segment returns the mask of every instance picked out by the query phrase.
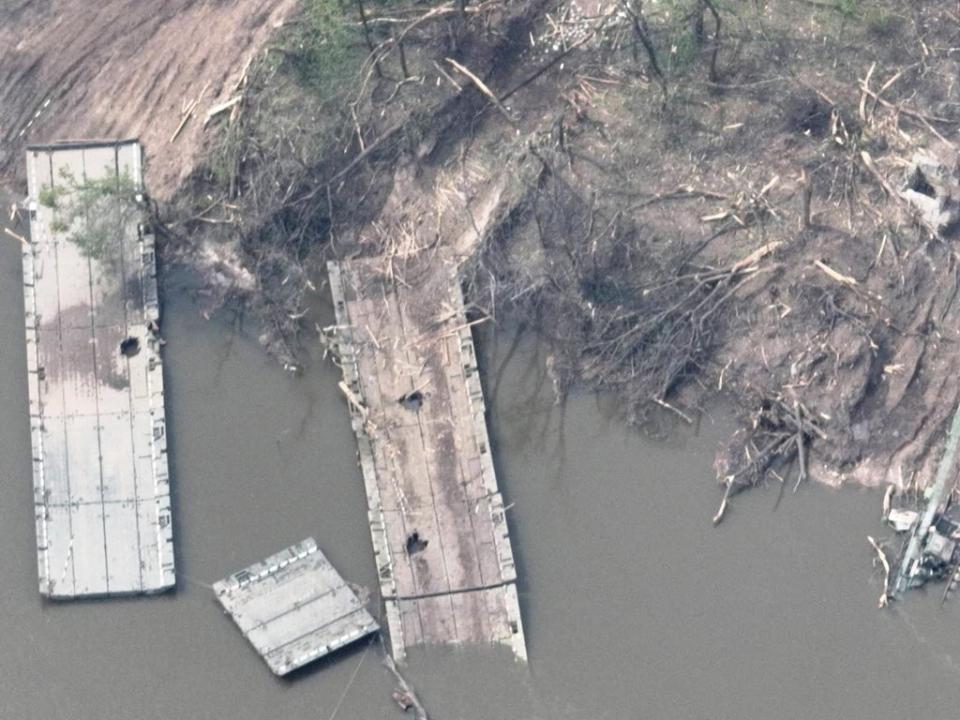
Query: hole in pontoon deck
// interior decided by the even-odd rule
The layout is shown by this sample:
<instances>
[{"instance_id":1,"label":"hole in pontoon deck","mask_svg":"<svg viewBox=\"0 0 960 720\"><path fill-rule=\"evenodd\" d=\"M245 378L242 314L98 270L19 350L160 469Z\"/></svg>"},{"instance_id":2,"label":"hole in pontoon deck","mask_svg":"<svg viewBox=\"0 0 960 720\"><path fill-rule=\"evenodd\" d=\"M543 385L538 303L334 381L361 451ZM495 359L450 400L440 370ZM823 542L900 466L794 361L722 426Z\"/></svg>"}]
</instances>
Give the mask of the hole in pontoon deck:
<instances>
[{"instance_id":1,"label":"hole in pontoon deck","mask_svg":"<svg viewBox=\"0 0 960 720\"><path fill-rule=\"evenodd\" d=\"M120 351L123 356L128 357L133 357L139 353L140 349L140 340L134 337L129 337L120 342Z\"/></svg>"},{"instance_id":2,"label":"hole in pontoon deck","mask_svg":"<svg viewBox=\"0 0 960 720\"><path fill-rule=\"evenodd\" d=\"M417 411L422 407L424 399L423 393L419 391L414 391L400 397L398 401L406 410Z\"/></svg>"},{"instance_id":3,"label":"hole in pontoon deck","mask_svg":"<svg viewBox=\"0 0 960 720\"><path fill-rule=\"evenodd\" d=\"M418 531L414 531L413 533L407 536L406 543L406 550L409 556L425 549L429 541L421 537Z\"/></svg>"}]
</instances>

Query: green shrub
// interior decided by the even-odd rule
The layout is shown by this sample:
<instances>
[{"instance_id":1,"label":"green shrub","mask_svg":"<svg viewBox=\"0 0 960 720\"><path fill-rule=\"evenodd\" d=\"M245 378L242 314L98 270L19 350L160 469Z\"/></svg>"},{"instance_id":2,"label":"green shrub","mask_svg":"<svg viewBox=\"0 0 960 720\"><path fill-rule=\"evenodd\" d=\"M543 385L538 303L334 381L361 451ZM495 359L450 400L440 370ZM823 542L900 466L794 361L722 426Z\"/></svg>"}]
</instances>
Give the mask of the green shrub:
<instances>
[{"instance_id":1,"label":"green shrub","mask_svg":"<svg viewBox=\"0 0 960 720\"><path fill-rule=\"evenodd\" d=\"M47 208L56 209L58 206L58 200L60 193L60 191L51 186L45 185L39 190L38 199L39 204Z\"/></svg>"},{"instance_id":2,"label":"green shrub","mask_svg":"<svg viewBox=\"0 0 960 720\"><path fill-rule=\"evenodd\" d=\"M700 50L692 33L689 29L683 27L681 31L672 35L667 62L668 69L675 72L682 71L690 66L698 56Z\"/></svg>"},{"instance_id":3,"label":"green shrub","mask_svg":"<svg viewBox=\"0 0 960 720\"><path fill-rule=\"evenodd\" d=\"M836 0L836 8L845 18L852 19L858 17L860 13L860 8L861 0Z\"/></svg>"},{"instance_id":4,"label":"green shrub","mask_svg":"<svg viewBox=\"0 0 960 720\"><path fill-rule=\"evenodd\" d=\"M339 0L304 0L300 23L294 26L286 43L287 53L296 77L301 85L323 96L339 93L348 83L354 82L359 67L367 53L355 17L348 17L348 9Z\"/></svg>"},{"instance_id":5,"label":"green shrub","mask_svg":"<svg viewBox=\"0 0 960 720\"><path fill-rule=\"evenodd\" d=\"M46 196L41 190L39 202L57 210L50 228L55 232L69 232L67 240L74 243L85 257L111 262L116 258L121 240L136 212L136 185L127 172L115 177L108 167L108 177L78 180L68 169L64 168L59 173L63 181L62 186L50 189ZM47 205L45 200L54 202Z\"/></svg>"},{"instance_id":6,"label":"green shrub","mask_svg":"<svg viewBox=\"0 0 960 720\"><path fill-rule=\"evenodd\" d=\"M889 39L897 35L902 21L897 15L874 9L867 13L865 19L867 34L877 39Z\"/></svg>"}]
</instances>

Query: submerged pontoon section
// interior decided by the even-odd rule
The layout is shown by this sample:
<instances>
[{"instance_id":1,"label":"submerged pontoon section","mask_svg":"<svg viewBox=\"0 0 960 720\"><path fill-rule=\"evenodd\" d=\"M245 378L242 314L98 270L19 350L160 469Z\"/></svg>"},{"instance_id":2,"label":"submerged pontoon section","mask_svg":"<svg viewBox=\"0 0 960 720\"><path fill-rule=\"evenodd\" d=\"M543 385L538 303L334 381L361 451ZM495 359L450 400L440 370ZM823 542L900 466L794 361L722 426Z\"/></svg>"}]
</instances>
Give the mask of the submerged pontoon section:
<instances>
[{"instance_id":1,"label":"submerged pontoon section","mask_svg":"<svg viewBox=\"0 0 960 720\"><path fill-rule=\"evenodd\" d=\"M136 141L61 144L29 147L27 157L31 239L23 254L30 411L40 593L56 599L156 592L172 587L175 582L161 359L157 335L159 314L153 237L141 229L142 176L141 147Z\"/></svg>"}]
</instances>

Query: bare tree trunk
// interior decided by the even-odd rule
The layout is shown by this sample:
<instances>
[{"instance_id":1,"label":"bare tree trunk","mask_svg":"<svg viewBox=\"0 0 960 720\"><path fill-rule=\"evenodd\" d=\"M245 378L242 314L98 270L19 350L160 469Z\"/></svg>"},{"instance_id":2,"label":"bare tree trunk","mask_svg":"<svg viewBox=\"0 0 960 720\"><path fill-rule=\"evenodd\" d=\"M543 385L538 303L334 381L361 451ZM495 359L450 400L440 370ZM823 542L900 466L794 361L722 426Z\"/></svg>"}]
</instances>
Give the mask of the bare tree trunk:
<instances>
[{"instance_id":1,"label":"bare tree trunk","mask_svg":"<svg viewBox=\"0 0 960 720\"><path fill-rule=\"evenodd\" d=\"M711 82L717 82L719 77L717 69L717 64L720 42L721 19L719 13L714 4L713 0L701 0L702 6L707 8L710 12L715 22L715 26L710 63L709 78ZM702 22L702 13L701 15L701 24Z\"/></svg>"},{"instance_id":2,"label":"bare tree trunk","mask_svg":"<svg viewBox=\"0 0 960 720\"><path fill-rule=\"evenodd\" d=\"M404 79L406 79L409 77L409 73L406 59L404 46L402 41L398 41L398 49L400 61Z\"/></svg>"},{"instance_id":3,"label":"bare tree trunk","mask_svg":"<svg viewBox=\"0 0 960 720\"><path fill-rule=\"evenodd\" d=\"M457 6L459 11L458 15L458 19L454 24L454 39L455 41L454 50L459 52L461 38L464 34L466 30L467 17L466 16L466 0L457 0Z\"/></svg>"},{"instance_id":4,"label":"bare tree trunk","mask_svg":"<svg viewBox=\"0 0 960 720\"><path fill-rule=\"evenodd\" d=\"M804 230L811 228L811 208L813 188L812 180L804 170L801 179L802 186L801 195L801 228Z\"/></svg>"},{"instance_id":5,"label":"bare tree trunk","mask_svg":"<svg viewBox=\"0 0 960 720\"><path fill-rule=\"evenodd\" d=\"M705 9L704 4L698 0L698 7L695 13L693 31L695 44L698 49L703 47L705 43L704 11Z\"/></svg>"},{"instance_id":6,"label":"bare tree trunk","mask_svg":"<svg viewBox=\"0 0 960 720\"><path fill-rule=\"evenodd\" d=\"M372 55L375 49L371 37L370 31L367 20L364 7L363 0L356 0L357 7L361 22L365 39L369 51ZM379 60L375 58L374 60L375 68L378 77L382 77L382 71L380 67Z\"/></svg>"},{"instance_id":7,"label":"bare tree trunk","mask_svg":"<svg viewBox=\"0 0 960 720\"><path fill-rule=\"evenodd\" d=\"M636 41L640 42L646 51L651 68L656 75L660 83L663 95L663 101L665 106L668 96L668 88L666 78L660 67L654 46L649 36L647 25L642 13L642 0L636 0L636 9L630 0L621 0L621 5L631 18L634 35L634 56L637 60Z\"/></svg>"}]
</instances>

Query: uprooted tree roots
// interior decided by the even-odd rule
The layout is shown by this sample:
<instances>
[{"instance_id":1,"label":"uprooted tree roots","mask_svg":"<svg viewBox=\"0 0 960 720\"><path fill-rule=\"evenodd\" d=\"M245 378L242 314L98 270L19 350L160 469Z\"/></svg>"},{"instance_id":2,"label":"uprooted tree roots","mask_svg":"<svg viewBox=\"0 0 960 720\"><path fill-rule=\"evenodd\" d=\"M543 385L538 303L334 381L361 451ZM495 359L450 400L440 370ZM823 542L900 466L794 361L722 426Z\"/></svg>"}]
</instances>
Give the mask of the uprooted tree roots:
<instances>
[{"instance_id":1,"label":"uprooted tree roots","mask_svg":"<svg viewBox=\"0 0 960 720\"><path fill-rule=\"evenodd\" d=\"M718 457L716 463L718 476L725 488L719 509L713 519L715 524L723 519L730 496L742 490L754 486L772 477L785 484L786 469L796 461L798 471L794 491L808 478L807 453L811 440L827 438L819 422L804 405L794 398L791 404L781 396L756 399L757 409L752 415L751 425L740 432L744 437L741 443L730 443L725 454Z\"/></svg>"},{"instance_id":2,"label":"uprooted tree roots","mask_svg":"<svg viewBox=\"0 0 960 720\"><path fill-rule=\"evenodd\" d=\"M512 317L539 327L554 345L549 368L560 398L575 382L585 382L619 392L626 400L632 422L641 422L651 403L669 408L689 422L689 417L666 400L683 380L698 373L714 346L717 328L724 323L723 309L752 278L778 270L773 257L782 243L769 242L730 263L710 266L697 257L698 248L676 243L633 221L628 214L595 197L580 198L540 147L529 161L542 163L543 170L526 203L522 203L481 253L472 294L480 304L489 294L488 278L495 278L496 298ZM525 231L533 234L534 256L518 256L515 237ZM505 232L511 236L508 250L502 244Z\"/></svg>"}]
</instances>

